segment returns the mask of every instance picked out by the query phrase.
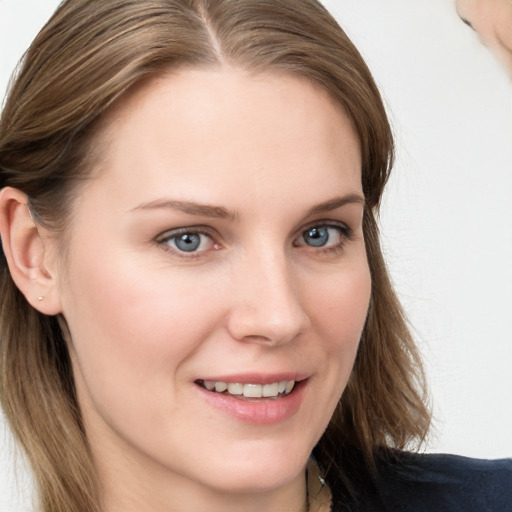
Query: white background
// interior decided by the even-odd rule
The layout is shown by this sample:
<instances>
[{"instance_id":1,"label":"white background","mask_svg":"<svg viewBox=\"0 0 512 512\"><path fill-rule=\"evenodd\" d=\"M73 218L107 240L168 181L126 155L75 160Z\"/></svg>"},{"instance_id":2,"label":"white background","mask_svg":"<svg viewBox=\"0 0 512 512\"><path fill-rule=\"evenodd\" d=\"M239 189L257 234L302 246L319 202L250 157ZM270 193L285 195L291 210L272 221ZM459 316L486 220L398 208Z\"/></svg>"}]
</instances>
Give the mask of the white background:
<instances>
[{"instance_id":1,"label":"white background","mask_svg":"<svg viewBox=\"0 0 512 512\"><path fill-rule=\"evenodd\" d=\"M398 158L382 211L384 246L394 280L415 331L430 379L436 422L426 451L447 452L485 458L512 457L512 86L488 50L481 46L475 34L457 18L452 0L324 0L326 4L364 55L385 97L397 138ZM4 93L10 73L35 34L58 4L57 0L0 0L0 98ZM30 487L26 471L14 469L17 456L4 422L0 419L0 511L19 512L29 509Z\"/></svg>"}]
</instances>

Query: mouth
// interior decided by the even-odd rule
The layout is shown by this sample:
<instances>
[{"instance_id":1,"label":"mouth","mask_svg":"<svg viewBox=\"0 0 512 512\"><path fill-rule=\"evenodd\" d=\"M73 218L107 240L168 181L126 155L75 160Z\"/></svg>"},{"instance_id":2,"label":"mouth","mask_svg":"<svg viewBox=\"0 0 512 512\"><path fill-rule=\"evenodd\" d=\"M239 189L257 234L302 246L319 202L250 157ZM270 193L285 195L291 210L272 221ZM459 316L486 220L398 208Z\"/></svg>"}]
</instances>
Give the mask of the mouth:
<instances>
[{"instance_id":1,"label":"mouth","mask_svg":"<svg viewBox=\"0 0 512 512\"><path fill-rule=\"evenodd\" d=\"M272 376L266 375L248 374L226 377L219 376L213 379L198 379L194 381L196 388L211 406L229 416L245 423L256 425L265 425L278 424L295 416L299 410L304 398L310 375L289 373Z\"/></svg>"},{"instance_id":2,"label":"mouth","mask_svg":"<svg viewBox=\"0 0 512 512\"><path fill-rule=\"evenodd\" d=\"M294 380L283 380L265 384L232 382L201 380L196 380L196 384L210 392L217 394L230 396L241 400L278 399L290 395L298 382Z\"/></svg>"}]
</instances>

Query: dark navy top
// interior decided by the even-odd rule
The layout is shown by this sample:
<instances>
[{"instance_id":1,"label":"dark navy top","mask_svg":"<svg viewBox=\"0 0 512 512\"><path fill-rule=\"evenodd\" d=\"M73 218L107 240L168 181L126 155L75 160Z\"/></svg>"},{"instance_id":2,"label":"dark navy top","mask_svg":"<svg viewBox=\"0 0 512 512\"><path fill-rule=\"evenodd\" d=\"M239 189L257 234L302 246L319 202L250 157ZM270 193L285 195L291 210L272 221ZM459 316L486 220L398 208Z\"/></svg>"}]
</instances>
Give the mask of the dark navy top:
<instances>
[{"instance_id":1,"label":"dark navy top","mask_svg":"<svg viewBox=\"0 0 512 512\"><path fill-rule=\"evenodd\" d=\"M350 505L336 487L331 489L333 496L332 512L344 512L349 510L355 512L512 512L512 459L482 460L452 455L438 454L416 454L399 451L391 460L379 462L377 476L363 481L353 482L356 498Z\"/></svg>"}]
</instances>

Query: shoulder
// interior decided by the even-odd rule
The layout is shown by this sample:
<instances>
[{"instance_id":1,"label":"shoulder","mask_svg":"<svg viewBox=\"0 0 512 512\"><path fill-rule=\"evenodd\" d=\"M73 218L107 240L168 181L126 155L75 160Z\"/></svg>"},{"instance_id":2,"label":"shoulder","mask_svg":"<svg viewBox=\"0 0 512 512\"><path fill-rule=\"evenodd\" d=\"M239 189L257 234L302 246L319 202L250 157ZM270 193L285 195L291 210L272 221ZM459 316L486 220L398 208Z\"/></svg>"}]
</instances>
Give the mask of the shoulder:
<instances>
[{"instance_id":1,"label":"shoulder","mask_svg":"<svg viewBox=\"0 0 512 512\"><path fill-rule=\"evenodd\" d=\"M486 460L443 454L419 454L395 451L377 462L377 475L363 477L353 482L357 502L347 507L342 500L334 500L333 511L354 510L361 512L512 512L512 459ZM340 496L339 489L335 486L333 495Z\"/></svg>"},{"instance_id":2,"label":"shoulder","mask_svg":"<svg viewBox=\"0 0 512 512\"><path fill-rule=\"evenodd\" d=\"M381 461L378 465L378 475L374 482L374 499L389 510L397 511L476 512L512 512L512 459L486 460L443 454L416 454L404 452L396 452L389 460Z\"/></svg>"}]
</instances>

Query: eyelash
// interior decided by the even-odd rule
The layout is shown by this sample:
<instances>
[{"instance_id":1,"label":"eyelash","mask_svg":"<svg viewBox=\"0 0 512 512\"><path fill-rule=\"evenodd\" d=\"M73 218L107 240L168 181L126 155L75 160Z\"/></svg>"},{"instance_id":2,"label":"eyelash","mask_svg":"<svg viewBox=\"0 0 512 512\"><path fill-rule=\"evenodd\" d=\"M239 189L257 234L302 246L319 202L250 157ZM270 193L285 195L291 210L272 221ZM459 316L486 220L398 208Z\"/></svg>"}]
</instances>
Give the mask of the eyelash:
<instances>
[{"instance_id":1,"label":"eyelash","mask_svg":"<svg viewBox=\"0 0 512 512\"><path fill-rule=\"evenodd\" d=\"M203 235L209 238L215 249L221 247L215 242L212 230L202 226L191 226L193 227L180 228L165 233L156 238L156 244L166 251L179 257L189 259L201 257L202 253L208 251L192 251L188 252L169 247L170 241L186 234L191 235ZM344 249L346 242L353 238L353 232L348 226L341 224L337 224L330 222L316 222L304 228L300 231L299 238L303 238L306 233L314 228L321 229L334 229L339 232L340 241L334 245L325 247L321 246L316 247L305 243L298 243L294 242L294 247L307 247L313 251L322 253L327 255L339 253Z\"/></svg>"},{"instance_id":2,"label":"eyelash","mask_svg":"<svg viewBox=\"0 0 512 512\"><path fill-rule=\"evenodd\" d=\"M316 222L307 226L301 230L300 235L301 239L309 231L315 228L330 228L338 231L340 238L339 242L330 246L321 246L316 248L313 246L305 244L293 244L299 247L304 246L308 247L316 252L319 252L328 255L338 254L344 249L347 242L353 238L353 232L347 225L330 222L315 221Z\"/></svg>"},{"instance_id":3,"label":"eyelash","mask_svg":"<svg viewBox=\"0 0 512 512\"><path fill-rule=\"evenodd\" d=\"M180 228L167 232L157 238L156 242L161 248L167 252L182 258L190 259L200 257L204 251L195 251L191 252L181 251L170 247L168 243L172 240L177 238L186 234L193 235L204 235L210 239L215 248L220 247L215 242L213 234L211 230L202 226L191 226L193 227Z\"/></svg>"}]
</instances>

